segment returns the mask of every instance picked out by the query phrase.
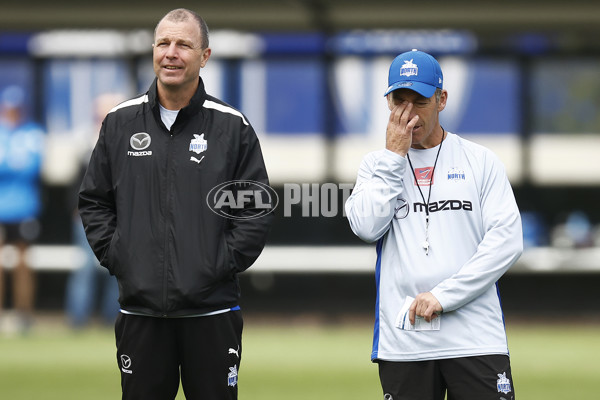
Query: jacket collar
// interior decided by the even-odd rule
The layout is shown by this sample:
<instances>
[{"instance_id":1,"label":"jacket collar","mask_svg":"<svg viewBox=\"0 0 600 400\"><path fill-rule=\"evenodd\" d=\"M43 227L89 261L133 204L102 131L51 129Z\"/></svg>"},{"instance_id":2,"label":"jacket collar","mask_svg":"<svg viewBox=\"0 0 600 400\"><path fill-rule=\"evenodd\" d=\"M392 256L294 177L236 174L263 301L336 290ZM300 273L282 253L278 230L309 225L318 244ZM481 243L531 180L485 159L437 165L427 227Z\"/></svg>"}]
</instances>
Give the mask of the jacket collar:
<instances>
[{"instance_id":1,"label":"jacket collar","mask_svg":"<svg viewBox=\"0 0 600 400\"><path fill-rule=\"evenodd\" d=\"M198 77L199 81L198 88L187 106L181 109L177 119L183 118L187 119L201 111L203 104L206 99L207 95L203 81L201 77ZM148 93L148 99L154 115L158 121L161 121L157 89L157 78L155 78L150 87Z\"/></svg>"}]
</instances>

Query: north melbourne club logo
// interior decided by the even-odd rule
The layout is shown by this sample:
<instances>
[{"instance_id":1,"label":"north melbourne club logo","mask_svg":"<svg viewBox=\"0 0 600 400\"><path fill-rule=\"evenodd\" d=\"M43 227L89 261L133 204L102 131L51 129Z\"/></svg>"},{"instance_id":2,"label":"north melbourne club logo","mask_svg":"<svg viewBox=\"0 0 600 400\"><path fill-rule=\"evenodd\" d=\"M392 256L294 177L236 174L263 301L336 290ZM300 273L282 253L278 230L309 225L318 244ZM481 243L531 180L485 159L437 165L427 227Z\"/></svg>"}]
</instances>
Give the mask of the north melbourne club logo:
<instances>
[{"instance_id":1,"label":"north melbourne club logo","mask_svg":"<svg viewBox=\"0 0 600 400\"><path fill-rule=\"evenodd\" d=\"M228 380L228 386L234 387L237 385L238 379L238 374L237 365L232 366L234 367L229 367Z\"/></svg>"},{"instance_id":2,"label":"north melbourne club logo","mask_svg":"<svg viewBox=\"0 0 600 400\"><path fill-rule=\"evenodd\" d=\"M204 137L204 133L203 133L199 135L198 134L194 134L194 139L191 140L189 147L189 151L191 151L197 154L199 154L207 150L207 141Z\"/></svg>"},{"instance_id":3,"label":"north melbourne club logo","mask_svg":"<svg viewBox=\"0 0 600 400\"><path fill-rule=\"evenodd\" d=\"M417 65L413 63L413 59L405 61L404 62L404 63L400 69L400 76L406 76L408 77L413 76L417 76L418 74L418 67Z\"/></svg>"},{"instance_id":4,"label":"north melbourne club logo","mask_svg":"<svg viewBox=\"0 0 600 400\"><path fill-rule=\"evenodd\" d=\"M510 381L506 376L506 372L505 372L501 374L497 374L498 378L497 383L497 388L498 392L502 392L502 393L506 394L512 391Z\"/></svg>"},{"instance_id":5,"label":"north melbourne club logo","mask_svg":"<svg viewBox=\"0 0 600 400\"><path fill-rule=\"evenodd\" d=\"M447 175L447 179L450 181L454 181L456 182L460 181L464 181L466 180L466 176L465 171L457 168L452 168L448 171Z\"/></svg>"}]
</instances>

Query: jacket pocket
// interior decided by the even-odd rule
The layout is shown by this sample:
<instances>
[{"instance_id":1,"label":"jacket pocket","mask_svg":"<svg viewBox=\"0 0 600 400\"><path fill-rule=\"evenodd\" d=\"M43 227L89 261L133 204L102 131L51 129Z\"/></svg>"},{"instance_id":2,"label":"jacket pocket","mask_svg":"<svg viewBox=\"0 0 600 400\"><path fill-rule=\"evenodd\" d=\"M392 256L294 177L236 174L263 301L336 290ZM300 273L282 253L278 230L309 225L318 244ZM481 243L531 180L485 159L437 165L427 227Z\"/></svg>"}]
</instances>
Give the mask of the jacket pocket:
<instances>
[{"instance_id":1,"label":"jacket pocket","mask_svg":"<svg viewBox=\"0 0 600 400\"><path fill-rule=\"evenodd\" d=\"M117 269L118 261L117 253L118 255L117 249L119 242L120 235L116 229L113 235L108 249L104 258L101 263L101 265L108 269L109 273L112 275L116 275Z\"/></svg>"},{"instance_id":2,"label":"jacket pocket","mask_svg":"<svg viewBox=\"0 0 600 400\"><path fill-rule=\"evenodd\" d=\"M221 238L218 254L216 266L215 265L216 271L216 281L232 278L231 277L235 274L231 264L232 258L230 253L230 249L225 236Z\"/></svg>"}]
</instances>

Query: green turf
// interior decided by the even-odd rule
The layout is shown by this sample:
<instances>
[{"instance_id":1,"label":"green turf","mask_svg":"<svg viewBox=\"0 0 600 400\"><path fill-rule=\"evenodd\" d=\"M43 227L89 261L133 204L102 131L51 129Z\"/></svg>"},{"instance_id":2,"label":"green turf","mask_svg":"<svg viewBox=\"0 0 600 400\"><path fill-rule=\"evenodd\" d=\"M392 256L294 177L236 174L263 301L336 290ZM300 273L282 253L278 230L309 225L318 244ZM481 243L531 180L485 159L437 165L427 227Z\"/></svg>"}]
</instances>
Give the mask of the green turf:
<instances>
[{"instance_id":1,"label":"green turf","mask_svg":"<svg viewBox=\"0 0 600 400\"><path fill-rule=\"evenodd\" d=\"M598 397L598 379L600 379L600 363L598 359L600 352L600 325L590 325L578 326L574 324L547 324L541 325L520 323L508 326L508 334L514 382L518 398L534 400L573 399L592 399Z\"/></svg>"},{"instance_id":2,"label":"green turf","mask_svg":"<svg viewBox=\"0 0 600 400\"><path fill-rule=\"evenodd\" d=\"M328 327L306 327L298 326L273 328L268 326L248 327L244 343L244 350L240 382L240 399L244 400L285 398L289 400L324 399L332 400L353 399L377 399L382 397L378 381L377 368L369 360L371 348L371 326L361 325L357 327L342 326Z\"/></svg>"},{"instance_id":3,"label":"green turf","mask_svg":"<svg viewBox=\"0 0 600 400\"><path fill-rule=\"evenodd\" d=\"M378 399L382 397L379 386L376 367L370 363L371 327L367 324L329 326L305 325L297 323L287 326L248 322L245 329L243 359L239 380L241 400L302 399ZM0 399L87 400L120 399L119 374L116 366L113 334L110 329L91 329L80 332L71 332L64 328L43 329L39 326L27 337L0 337ZM516 391L519 399L538 400L595 398L600 370L600 364L596 358L600 351L600 325L590 325L579 327L569 325L510 323L508 332ZM181 392L177 399L184 399Z\"/></svg>"}]
</instances>

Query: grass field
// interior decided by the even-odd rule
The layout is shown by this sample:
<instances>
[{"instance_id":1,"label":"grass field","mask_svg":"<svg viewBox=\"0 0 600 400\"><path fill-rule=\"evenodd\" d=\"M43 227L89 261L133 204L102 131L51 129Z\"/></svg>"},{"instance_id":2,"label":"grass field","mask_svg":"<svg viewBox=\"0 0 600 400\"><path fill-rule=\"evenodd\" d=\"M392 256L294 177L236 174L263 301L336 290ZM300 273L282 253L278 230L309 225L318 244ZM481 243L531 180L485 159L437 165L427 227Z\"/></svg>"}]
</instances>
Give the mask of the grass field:
<instances>
[{"instance_id":1,"label":"grass field","mask_svg":"<svg viewBox=\"0 0 600 400\"><path fill-rule=\"evenodd\" d=\"M244 336L244 352L239 381L241 400L269 400L274 399L303 400L382 399L376 366L370 363L371 326L365 322L327 326L312 323L268 324L249 320L246 325ZM103 400L120 398L119 374L116 365L113 333L111 329L89 329L79 332L72 332L60 325L45 326L39 325L26 337L0 337L0 398L15 400ZM597 388L600 375L600 325L563 325L548 323L512 323L508 322L508 330L516 392L520 400L587 399L597 398ZM177 399L184 399L181 390Z\"/></svg>"}]
</instances>

